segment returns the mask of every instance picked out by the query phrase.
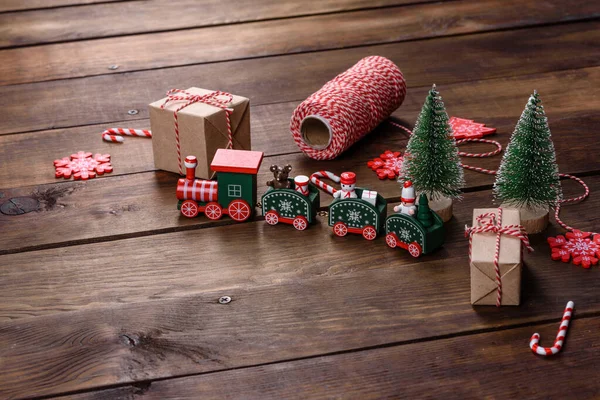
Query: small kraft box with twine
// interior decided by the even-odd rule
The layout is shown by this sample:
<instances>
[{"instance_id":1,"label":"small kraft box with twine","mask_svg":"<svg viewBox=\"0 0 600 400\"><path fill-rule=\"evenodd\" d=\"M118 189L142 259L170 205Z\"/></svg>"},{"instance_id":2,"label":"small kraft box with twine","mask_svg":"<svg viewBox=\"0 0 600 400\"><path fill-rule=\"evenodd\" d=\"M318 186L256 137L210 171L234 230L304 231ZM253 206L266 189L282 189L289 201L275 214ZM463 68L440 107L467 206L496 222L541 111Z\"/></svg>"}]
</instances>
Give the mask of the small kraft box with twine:
<instances>
[{"instance_id":1,"label":"small kraft box with twine","mask_svg":"<svg viewBox=\"0 0 600 400\"><path fill-rule=\"evenodd\" d=\"M470 237L470 265L471 287L471 305L519 305L521 297L521 280L523 265L521 244L531 251L527 235L520 223L519 211L512 209L474 209L473 220L473 226L465 231Z\"/></svg>"},{"instance_id":2,"label":"small kraft box with twine","mask_svg":"<svg viewBox=\"0 0 600 400\"><path fill-rule=\"evenodd\" d=\"M184 161L187 155L197 156L196 178L211 179L210 164L218 148L232 148L238 150L251 150L251 144L249 99L227 93L193 87L186 90L173 89L168 92L166 97L149 105L155 168L181 174L185 172Z\"/></svg>"}]
</instances>

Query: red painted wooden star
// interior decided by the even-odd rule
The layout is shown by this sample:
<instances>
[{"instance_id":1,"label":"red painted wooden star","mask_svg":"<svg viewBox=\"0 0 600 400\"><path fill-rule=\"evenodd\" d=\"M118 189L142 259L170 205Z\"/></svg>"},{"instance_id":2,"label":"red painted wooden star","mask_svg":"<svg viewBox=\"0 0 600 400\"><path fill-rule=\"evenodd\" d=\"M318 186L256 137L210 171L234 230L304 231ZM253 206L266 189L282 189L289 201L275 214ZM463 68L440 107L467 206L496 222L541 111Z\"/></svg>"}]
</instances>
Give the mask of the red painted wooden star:
<instances>
[{"instance_id":1,"label":"red painted wooden star","mask_svg":"<svg viewBox=\"0 0 600 400\"><path fill-rule=\"evenodd\" d=\"M484 136L492 134L496 132L496 128L486 127L485 128L485 124L474 122L473 120L463 119L464 118L451 117L449 121L453 131L455 139L474 138L480 138Z\"/></svg>"}]
</instances>

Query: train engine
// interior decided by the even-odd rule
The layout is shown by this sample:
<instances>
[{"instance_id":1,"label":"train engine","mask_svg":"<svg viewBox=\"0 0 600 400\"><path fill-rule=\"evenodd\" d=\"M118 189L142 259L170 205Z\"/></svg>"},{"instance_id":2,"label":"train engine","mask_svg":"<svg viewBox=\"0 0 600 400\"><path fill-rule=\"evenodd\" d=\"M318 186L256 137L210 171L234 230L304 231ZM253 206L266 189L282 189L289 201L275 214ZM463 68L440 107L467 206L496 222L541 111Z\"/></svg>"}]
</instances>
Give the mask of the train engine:
<instances>
[{"instance_id":1,"label":"train engine","mask_svg":"<svg viewBox=\"0 0 600 400\"><path fill-rule=\"evenodd\" d=\"M186 177L178 180L177 189L178 208L185 217L192 218L203 212L210 220L218 220L224 215L228 215L237 222L243 222L250 218L256 205L257 175L264 155L262 152L241 150L218 149L211 164L211 170L216 173L216 180L204 180L195 178L195 171L197 164L197 159L193 156L185 157Z\"/></svg>"}]
</instances>

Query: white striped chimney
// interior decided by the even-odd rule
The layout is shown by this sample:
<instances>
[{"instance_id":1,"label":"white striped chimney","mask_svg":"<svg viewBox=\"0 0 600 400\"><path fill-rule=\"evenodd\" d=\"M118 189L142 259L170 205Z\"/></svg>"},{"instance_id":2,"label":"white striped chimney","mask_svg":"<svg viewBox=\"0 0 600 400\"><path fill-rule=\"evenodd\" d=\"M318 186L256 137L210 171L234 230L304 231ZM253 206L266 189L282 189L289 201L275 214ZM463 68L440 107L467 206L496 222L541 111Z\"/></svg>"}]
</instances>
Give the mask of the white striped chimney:
<instances>
[{"instance_id":1,"label":"white striped chimney","mask_svg":"<svg viewBox=\"0 0 600 400\"><path fill-rule=\"evenodd\" d=\"M186 179L192 181L195 179L195 170L197 166L197 158L194 156L186 156L184 164L186 168Z\"/></svg>"}]
</instances>

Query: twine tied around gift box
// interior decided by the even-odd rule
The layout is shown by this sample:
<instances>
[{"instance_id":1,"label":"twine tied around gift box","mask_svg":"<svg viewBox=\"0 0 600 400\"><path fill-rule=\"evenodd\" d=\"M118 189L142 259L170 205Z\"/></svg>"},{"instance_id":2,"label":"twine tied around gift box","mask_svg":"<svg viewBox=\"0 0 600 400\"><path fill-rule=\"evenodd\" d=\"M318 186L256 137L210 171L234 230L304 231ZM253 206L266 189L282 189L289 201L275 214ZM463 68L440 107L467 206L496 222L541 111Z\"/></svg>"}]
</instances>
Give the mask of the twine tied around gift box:
<instances>
[{"instance_id":1,"label":"twine tied around gift box","mask_svg":"<svg viewBox=\"0 0 600 400\"><path fill-rule=\"evenodd\" d=\"M233 100L233 95L222 91L217 91L203 95L196 95L180 89L171 89L166 94L167 98L161 106L162 110L169 102L180 101L187 101L173 112L176 140L176 147L178 158L178 166L180 175L183 175L181 150L179 130L178 119L178 112L190 105L196 103L202 103L223 109L226 115L226 120L228 135L228 140L227 149L233 148L233 136L231 127L230 116L234 109L227 107Z\"/></svg>"},{"instance_id":2,"label":"twine tied around gift box","mask_svg":"<svg viewBox=\"0 0 600 400\"><path fill-rule=\"evenodd\" d=\"M529 252L534 251L530 245L527 233L522 225L515 224L502 226L502 208L498 208L497 214L492 212L482 214L476 217L476 221L480 225L471 227L465 226L465 236L469 236L469 257L471 260L472 252L472 238L474 233L479 233L492 232L497 234L496 239L494 259L493 260L496 278L497 288L497 295L496 306L500 308L502 297L502 282L499 265L500 239L503 234L515 237L520 239Z\"/></svg>"}]
</instances>

